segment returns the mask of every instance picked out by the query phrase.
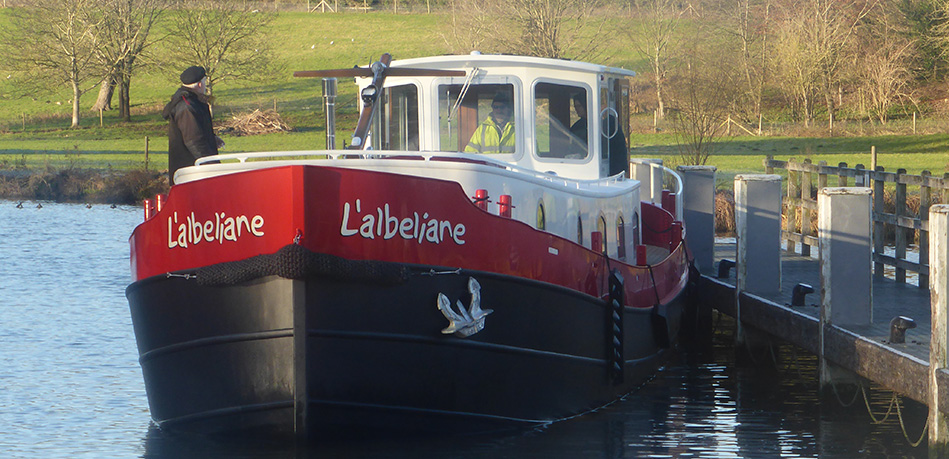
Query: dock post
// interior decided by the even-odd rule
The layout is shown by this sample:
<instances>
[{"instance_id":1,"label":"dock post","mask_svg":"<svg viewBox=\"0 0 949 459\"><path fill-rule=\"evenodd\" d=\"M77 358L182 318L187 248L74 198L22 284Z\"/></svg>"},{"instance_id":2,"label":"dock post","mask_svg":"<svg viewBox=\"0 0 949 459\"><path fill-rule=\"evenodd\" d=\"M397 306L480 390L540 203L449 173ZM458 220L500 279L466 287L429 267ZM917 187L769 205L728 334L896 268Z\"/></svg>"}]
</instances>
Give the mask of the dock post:
<instances>
[{"instance_id":1,"label":"dock post","mask_svg":"<svg viewBox=\"0 0 949 459\"><path fill-rule=\"evenodd\" d=\"M872 321L872 284L871 189L863 187L834 187L822 189L818 196L821 286L822 319L829 324L848 325L870 325Z\"/></svg>"},{"instance_id":2,"label":"dock post","mask_svg":"<svg viewBox=\"0 0 949 459\"><path fill-rule=\"evenodd\" d=\"M929 379L929 394L928 440L930 457L949 457L949 417L939 410L940 399L947 397L940 393L937 374L944 372L949 364L949 205L942 204L931 206L929 214L929 234L930 244L929 249L930 271L929 281L931 304L931 325Z\"/></svg>"},{"instance_id":3,"label":"dock post","mask_svg":"<svg viewBox=\"0 0 949 459\"><path fill-rule=\"evenodd\" d=\"M743 293L764 294L778 293L781 289L781 212L782 206L781 179L780 175L755 174L753 175L736 175L735 180L735 210L737 242L736 320L737 324L736 337L737 342L744 342L745 338L741 320L741 297Z\"/></svg>"},{"instance_id":4,"label":"dock post","mask_svg":"<svg viewBox=\"0 0 949 459\"><path fill-rule=\"evenodd\" d=\"M630 163L630 178L640 181L642 185L640 191L642 200L649 201L661 206L662 201L663 179L663 174L661 168L652 167L652 164L663 165L663 160L648 158L642 159L638 158Z\"/></svg>"},{"instance_id":5,"label":"dock post","mask_svg":"<svg viewBox=\"0 0 949 459\"><path fill-rule=\"evenodd\" d=\"M713 166L678 166L677 171L681 174L683 181L682 199L684 224L687 231L686 240L689 249L694 257L695 263L700 272L707 275L714 275L715 200L715 183L717 167Z\"/></svg>"},{"instance_id":6,"label":"dock post","mask_svg":"<svg viewBox=\"0 0 949 459\"><path fill-rule=\"evenodd\" d=\"M832 187L822 189L818 196L821 291L820 334L820 388L825 389L836 381L861 384L851 373L840 370L825 359L825 329L833 324L866 326L872 324L872 288L871 189L864 187Z\"/></svg>"}]
</instances>

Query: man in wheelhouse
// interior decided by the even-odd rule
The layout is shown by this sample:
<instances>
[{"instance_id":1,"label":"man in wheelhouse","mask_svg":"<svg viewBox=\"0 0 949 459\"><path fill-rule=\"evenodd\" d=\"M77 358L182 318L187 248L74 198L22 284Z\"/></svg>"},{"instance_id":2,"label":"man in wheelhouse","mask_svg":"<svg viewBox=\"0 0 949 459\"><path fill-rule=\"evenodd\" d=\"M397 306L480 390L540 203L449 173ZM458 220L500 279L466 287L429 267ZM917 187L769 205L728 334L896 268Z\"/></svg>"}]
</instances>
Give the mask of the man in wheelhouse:
<instances>
[{"instance_id":1,"label":"man in wheelhouse","mask_svg":"<svg viewBox=\"0 0 949 459\"><path fill-rule=\"evenodd\" d=\"M514 153L515 143L515 136L514 123L512 119L513 107L510 96L506 92L500 91L494 96L491 106L491 112L473 133L465 151L471 153Z\"/></svg>"}]
</instances>

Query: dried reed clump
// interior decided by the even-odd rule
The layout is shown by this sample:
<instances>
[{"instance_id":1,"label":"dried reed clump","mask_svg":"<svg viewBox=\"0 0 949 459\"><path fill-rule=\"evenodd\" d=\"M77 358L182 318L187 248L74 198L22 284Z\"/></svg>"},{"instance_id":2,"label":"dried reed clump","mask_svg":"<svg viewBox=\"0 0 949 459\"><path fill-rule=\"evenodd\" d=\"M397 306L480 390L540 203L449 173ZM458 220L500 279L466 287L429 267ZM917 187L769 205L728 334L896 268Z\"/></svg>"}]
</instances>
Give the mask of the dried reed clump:
<instances>
[{"instance_id":1,"label":"dried reed clump","mask_svg":"<svg viewBox=\"0 0 949 459\"><path fill-rule=\"evenodd\" d=\"M735 205L734 192L731 190L718 190L715 195L715 231L718 236L730 236L735 234Z\"/></svg>"},{"instance_id":2,"label":"dried reed clump","mask_svg":"<svg viewBox=\"0 0 949 459\"><path fill-rule=\"evenodd\" d=\"M223 123L220 126L219 132L237 136L266 134L277 132L287 132L292 131L291 127L283 121L278 113L272 109L262 110L256 109L250 113L233 116L231 120Z\"/></svg>"},{"instance_id":3,"label":"dried reed clump","mask_svg":"<svg viewBox=\"0 0 949 459\"><path fill-rule=\"evenodd\" d=\"M164 172L151 170L107 171L87 169L76 169L21 171L0 174L0 198L11 199L50 200L60 202L91 202L125 204L134 204L160 193L167 193L169 188L167 176Z\"/></svg>"}]
</instances>

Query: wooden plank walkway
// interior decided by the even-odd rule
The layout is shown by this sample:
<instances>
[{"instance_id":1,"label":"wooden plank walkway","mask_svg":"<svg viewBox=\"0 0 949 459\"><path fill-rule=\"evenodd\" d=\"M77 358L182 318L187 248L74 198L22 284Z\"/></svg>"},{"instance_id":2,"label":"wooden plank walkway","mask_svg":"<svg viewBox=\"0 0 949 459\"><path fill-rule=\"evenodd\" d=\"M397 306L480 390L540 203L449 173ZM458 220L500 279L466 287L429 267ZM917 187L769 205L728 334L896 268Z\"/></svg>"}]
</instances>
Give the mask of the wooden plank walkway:
<instances>
[{"instance_id":1,"label":"wooden plank walkway","mask_svg":"<svg viewBox=\"0 0 949 459\"><path fill-rule=\"evenodd\" d=\"M928 362L929 358L929 343L931 331L930 293L928 288L920 288L914 285L898 283L893 279L874 277L872 282L873 296L873 324L865 327L845 326L841 327L872 340ZM802 283L812 286L816 292L807 295L804 307L794 307L794 311L819 319L820 289L820 268L818 259L782 250L782 284L780 294L763 296L776 304L790 307L792 300L792 290L797 284ZM890 321L896 316L905 316L913 319L918 327L906 331L906 344L889 344L890 330ZM736 260L736 243L716 243L715 248L715 268L721 259ZM731 269L729 278L720 280L734 286L736 269Z\"/></svg>"}]
</instances>

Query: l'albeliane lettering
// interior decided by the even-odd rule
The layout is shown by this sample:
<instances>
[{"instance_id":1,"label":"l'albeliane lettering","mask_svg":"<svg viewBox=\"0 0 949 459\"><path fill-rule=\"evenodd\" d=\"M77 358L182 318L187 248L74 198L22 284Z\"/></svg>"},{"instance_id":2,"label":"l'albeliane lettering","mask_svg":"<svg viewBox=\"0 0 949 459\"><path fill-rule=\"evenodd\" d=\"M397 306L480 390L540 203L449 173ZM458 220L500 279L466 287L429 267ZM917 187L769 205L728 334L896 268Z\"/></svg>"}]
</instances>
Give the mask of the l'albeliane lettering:
<instances>
[{"instance_id":1,"label":"l'albeliane lettering","mask_svg":"<svg viewBox=\"0 0 949 459\"><path fill-rule=\"evenodd\" d=\"M174 212L168 219L168 249L179 247L184 248L204 242L217 242L222 245L225 241L237 242L240 237L248 234L258 237L264 236L264 219L260 214L249 217L245 215L227 216L225 212L215 212L213 218L203 221L196 218L193 212L188 215L179 223L178 213Z\"/></svg>"},{"instance_id":2,"label":"l'albeliane lettering","mask_svg":"<svg viewBox=\"0 0 949 459\"><path fill-rule=\"evenodd\" d=\"M419 213L414 211L412 215L401 218L391 215L388 203L361 216L362 212L361 199L355 199L355 219L361 222L357 230L350 224L351 212L352 207L349 202L344 203L340 234L345 237L357 235L367 239L373 239L379 237L385 240L391 239L397 235L406 240L415 240L420 244L424 241L437 244L449 239L459 246L465 244L463 237L467 231L465 225L460 223L454 224L448 220L439 220L435 218L430 218L428 212Z\"/></svg>"}]
</instances>

